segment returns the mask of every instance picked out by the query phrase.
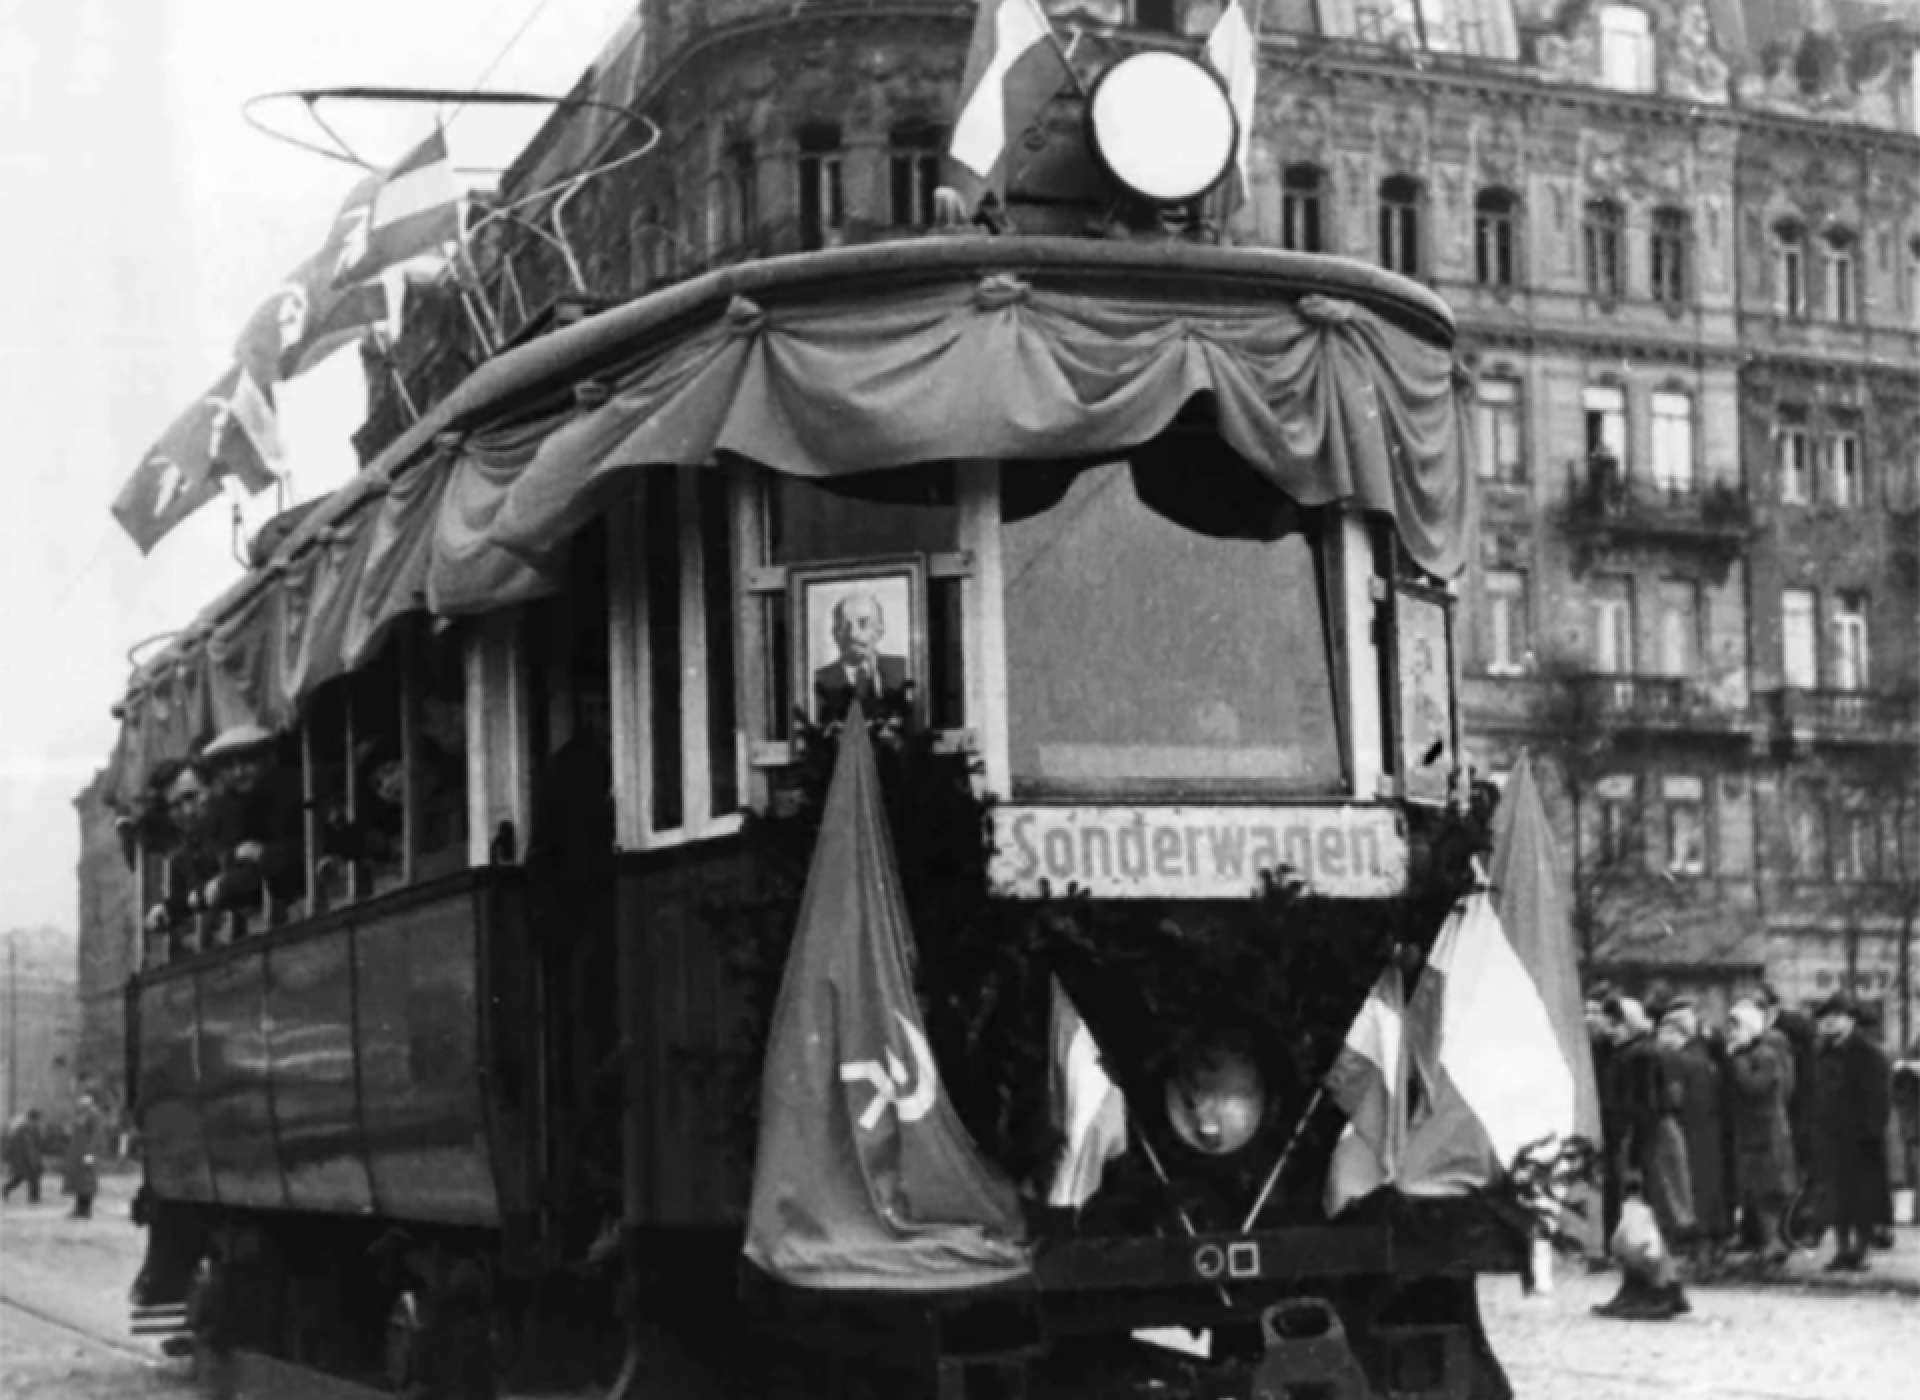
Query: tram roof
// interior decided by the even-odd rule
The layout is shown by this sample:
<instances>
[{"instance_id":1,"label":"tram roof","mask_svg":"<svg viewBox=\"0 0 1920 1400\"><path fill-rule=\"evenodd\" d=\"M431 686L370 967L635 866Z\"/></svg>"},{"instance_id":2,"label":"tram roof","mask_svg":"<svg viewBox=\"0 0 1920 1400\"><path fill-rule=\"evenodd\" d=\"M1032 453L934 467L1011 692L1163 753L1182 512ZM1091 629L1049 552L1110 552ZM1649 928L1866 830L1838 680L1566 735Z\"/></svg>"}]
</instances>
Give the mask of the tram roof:
<instances>
[{"instance_id":1,"label":"tram roof","mask_svg":"<svg viewBox=\"0 0 1920 1400\"><path fill-rule=\"evenodd\" d=\"M739 457L815 479L965 459L1053 462L1122 459L1191 421L1196 399L1217 442L1298 506L1349 500L1393 516L1414 560L1444 576L1464 564L1471 498L1451 312L1428 288L1354 260L1273 250L1045 237L946 236L770 258L714 270L512 349L483 364L292 530L264 563L215 600L131 681L121 747L162 708L171 734L240 721L286 724L302 694L369 659L392 623L409 612L468 615L538 596L549 588L540 567L630 469ZM116 754L117 793L131 796L129 766ZM143 702L170 683L186 691L155 707ZM185 753L192 739L156 748Z\"/></svg>"}]
</instances>

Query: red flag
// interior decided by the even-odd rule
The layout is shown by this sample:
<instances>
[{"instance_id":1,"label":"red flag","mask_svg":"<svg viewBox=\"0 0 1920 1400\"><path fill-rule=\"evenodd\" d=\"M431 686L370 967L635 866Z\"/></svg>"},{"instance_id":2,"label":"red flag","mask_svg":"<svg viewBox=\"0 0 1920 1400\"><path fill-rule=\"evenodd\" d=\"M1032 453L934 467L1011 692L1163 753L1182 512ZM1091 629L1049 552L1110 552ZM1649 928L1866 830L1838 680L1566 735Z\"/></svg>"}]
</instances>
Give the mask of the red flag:
<instances>
[{"instance_id":1,"label":"red flag","mask_svg":"<svg viewBox=\"0 0 1920 1400\"><path fill-rule=\"evenodd\" d=\"M177 524L219 494L221 476L232 475L253 493L274 482L282 457L272 402L247 369L236 366L179 416L131 474L110 509L144 555Z\"/></svg>"},{"instance_id":2,"label":"red flag","mask_svg":"<svg viewBox=\"0 0 1920 1400\"><path fill-rule=\"evenodd\" d=\"M909 929L867 729L857 701L847 721L773 1021L763 1076L760 1125L745 1253L761 1269L790 1284L823 1289L955 1289L1005 1282L1029 1271L1013 1188L981 1158L944 1093L914 998L909 970Z\"/></svg>"},{"instance_id":3,"label":"red flag","mask_svg":"<svg viewBox=\"0 0 1920 1400\"><path fill-rule=\"evenodd\" d=\"M1001 170L1006 151L1072 75L1037 0L979 0L976 22L955 109L956 116L949 144L950 158L984 182Z\"/></svg>"},{"instance_id":4,"label":"red flag","mask_svg":"<svg viewBox=\"0 0 1920 1400\"><path fill-rule=\"evenodd\" d=\"M296 267L248 320L235 346L235 357L263 383L292 379L376 329L394 336L400 311L397 297L405 293L388 278L335 290L329 273L337 254L325 248Z\"/></svg>"}]
</instances>

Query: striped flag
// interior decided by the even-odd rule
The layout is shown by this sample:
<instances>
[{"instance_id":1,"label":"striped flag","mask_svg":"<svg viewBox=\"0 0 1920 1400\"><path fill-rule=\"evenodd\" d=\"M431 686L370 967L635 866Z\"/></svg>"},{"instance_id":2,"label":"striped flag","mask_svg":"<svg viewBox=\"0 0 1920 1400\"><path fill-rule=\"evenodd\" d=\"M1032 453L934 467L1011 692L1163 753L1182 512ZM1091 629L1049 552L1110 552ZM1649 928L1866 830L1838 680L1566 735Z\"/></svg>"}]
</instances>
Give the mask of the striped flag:
<instances>
[{"instance_id":1,"label":"striped flag","mask_svg":"<svg viewBox=\"0 0 1920 1400\"><path fill-rule=\"evenodd\" d=\"M340 246L332 268L331 285L337 289L376 279L388 268L459 241L461 234L461 198L442 130L438 129L377 181L369 196L357 204L351 196L340 220Z\"/></svg>"},{"instance_id":2,"label":"striped flag","mask_svg":"<svg viewBox=\"0 0 1920 1400\"><path fill-rule=\"evenodd\" d=\"M1254 115L1258 65L1257 20L1250 20L1243 0L1230 0L1215 22L1204 49L1205 59L1224 82L1237 125L1235 160L1237 179L1235 204L1245 199L1249 188L1249 154Z\"/></svg>"},{"instance_id":3,"label":"striped flag","mask_svg":"<svg viewBox=\"0 0 1920 1400\"><path fill-rule=\"evenodd\" d=\"M1071 75L1048 21L1036 0L979 0L976 21L959 93L949 151L951 158L984 182L993 179L1011 142L1036 118Z\"/></svg>"},{"instance_id":4,"label":"striped flag","mask_svg":"<svg viewBox=\"0 0 1920 1400\"><path fill-rule=\"evenodd\" d=\"M110 509L144 555L185 518L220 494L221 478L231 476L253 493L273 483L283 461L274 407L267 393L247 370L235 365L175 420L134 469Z\"/></svg>"},{"instance_id":5,"label":"striped flag","mask_svg":"<svg viewBox=\"0 0 1920 1400\"><path fill-rule=\"evenodd\" d=\"M1411 1073L1418 1077L1423 1106L1409 1127L1400 1173L1400 1188L1410 1195L1458 1195L1492 1182L1510 1168L1523 1149L1547 1140L1564 1141L1573 1134L1576 1120L1575 1084L1534 966L1525 960L1503 926L1490 893L1482 890L1465 897L1456 906L1436 942L1406 1012L1406 1038Z\"/></svg>"},{"instance_id":6,"label":"striped flag","mask_svg":"<svg viewBox=\"0 0 1920 1400\"><path fill-rule=\"evenodd\" d=\"M1054 1121L1067 1140L1047 1193L1049 1206L1079 1209L1099 1191L1106 1164L1124 1153L1127 1146L1126 1106L1122 1094L1106 1072L1097 1043L1057 978L1052 985L1051 1037L1052 1047L1051 1089Z\"/></svg>"},{"instance_id":7,"label":"striped flag","mask_svg":"<svg viewBox=\"0 0 1920 1400\"><path fill-rule=\"evenodd\" d=\"M1398 964L1391 964L1378 978L1361 1007L1325 1080L1326 1092L1350 1120L1335 1148L1326 1183L1325 1202L1328 1215L1335 1215L1347 1205L1394 1181L1403 1149L1407 1110L1403 978Z\"/></svg>"}]
</instances>

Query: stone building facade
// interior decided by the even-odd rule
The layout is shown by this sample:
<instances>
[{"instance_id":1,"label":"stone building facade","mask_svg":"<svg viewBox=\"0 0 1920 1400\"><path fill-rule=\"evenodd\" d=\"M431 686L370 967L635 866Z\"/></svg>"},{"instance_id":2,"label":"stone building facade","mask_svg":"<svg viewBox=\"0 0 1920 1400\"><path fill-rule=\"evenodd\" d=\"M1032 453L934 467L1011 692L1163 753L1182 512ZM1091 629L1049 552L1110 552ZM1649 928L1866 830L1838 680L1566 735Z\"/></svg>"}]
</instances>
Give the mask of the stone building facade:
<instances>
[{"instance_id":1,"label":"stone building facade","mask_svg":"<svg viewBox=\"0 0 1920 1400\"><path fill-rule=\"evenodd\" d=\"M1540 762L1573 865L1573 898L1592 968L1639 989L1659 979L1717 1000L1765 976L1795 1000L1851 984L1898 1020L1916 901L1916 682L1920 674L1916 453L1920 453L1920 144L1913 78L1920 8L1894 0L1266 0L1250 197L1228 227L1231 239L1378 260L1430 283L1456 308L1475 387L1485 524L1477 564L1462 583L1468 727L1477 760L1497 776L1525 749ZM575 266L512 220L491 220L475 241L503 341L723 263L806 248L917 235L926 225L975 6L950 0L644 0L577 91L653 119L659 146L569 194L563 226ZM1136 45L1196 46L1222 9L1217 0L1055 0L1045 6L1083 74ZM516 201L635 149L642 128L599 105L556 116L503 181ZM445 380L458 336L420 335L399 351L409 379ZM377 393L363 448L390 436L398 409Z\"/></svg>"}]
</instances>

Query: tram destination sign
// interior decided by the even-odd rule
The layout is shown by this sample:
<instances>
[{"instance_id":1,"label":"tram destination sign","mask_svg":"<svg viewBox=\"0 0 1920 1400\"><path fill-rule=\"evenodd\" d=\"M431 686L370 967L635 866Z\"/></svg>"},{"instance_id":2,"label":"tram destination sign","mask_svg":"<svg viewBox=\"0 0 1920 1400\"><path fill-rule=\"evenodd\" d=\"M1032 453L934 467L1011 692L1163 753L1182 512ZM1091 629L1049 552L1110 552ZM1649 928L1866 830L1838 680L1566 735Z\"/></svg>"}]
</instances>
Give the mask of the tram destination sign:
<instances>
[{"instance_id":1,"label":"tram destination sign","mask_svg":"<svg viewBox=\"0 0 1920 1400\"><path fill-rule=\"evenodd\" d=\"M1403 894L1408 882L1408 842L1401 814L1394 808L1350 805L1226 806L1081 806L1009 804L992 809L996 851L988 873L995 893L1015 897L1039 897L1044 885L1057 894L1076 884L1096 898L1208 899L1246 897L1258 887L1261 872L1285 866L1317 893L1330 897L1379 898Z\"/></svg>"}]
</instances>

